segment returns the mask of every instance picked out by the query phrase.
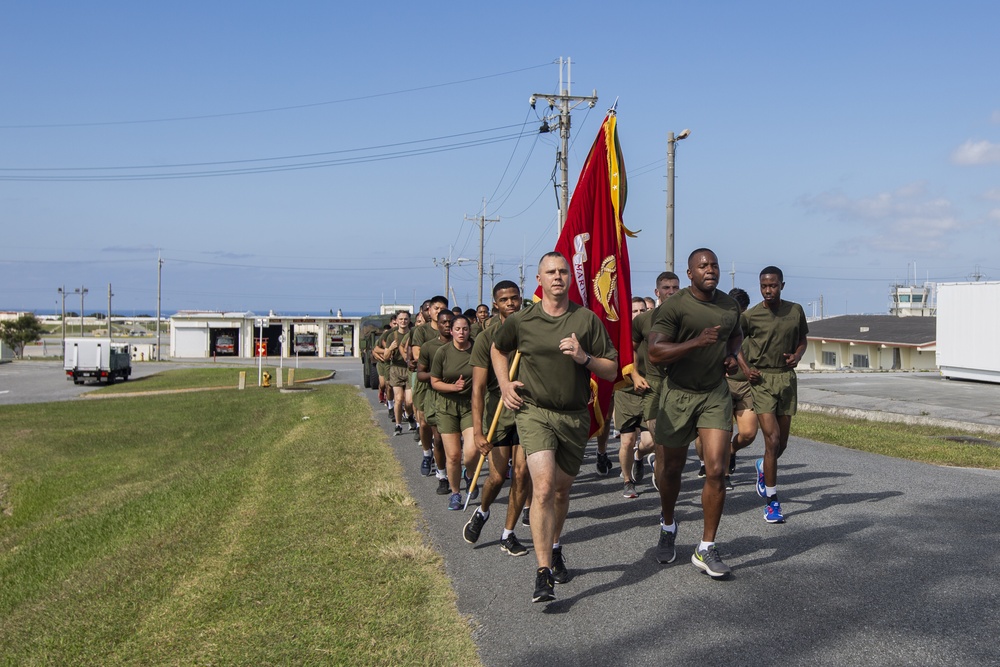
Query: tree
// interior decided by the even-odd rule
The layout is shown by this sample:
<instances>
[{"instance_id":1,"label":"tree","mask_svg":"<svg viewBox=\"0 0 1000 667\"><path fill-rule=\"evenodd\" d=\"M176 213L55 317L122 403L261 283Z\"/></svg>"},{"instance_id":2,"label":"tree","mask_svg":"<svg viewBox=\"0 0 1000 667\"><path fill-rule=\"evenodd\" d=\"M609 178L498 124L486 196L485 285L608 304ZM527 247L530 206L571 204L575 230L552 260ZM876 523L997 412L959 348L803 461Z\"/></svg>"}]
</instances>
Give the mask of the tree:
<instances>
[{"instance_id":1,"label":"tree","mask_svg":"<svg viewBox=\"0 0 1000 667\"><path fill-rule=\"evenodd\" d=\"M34 314L30 313L19 316L16 320L0 321L0 339L14 351L17 358L22 357L25 345L39 341L45 330Z\"/></svg>"}]
</instances>

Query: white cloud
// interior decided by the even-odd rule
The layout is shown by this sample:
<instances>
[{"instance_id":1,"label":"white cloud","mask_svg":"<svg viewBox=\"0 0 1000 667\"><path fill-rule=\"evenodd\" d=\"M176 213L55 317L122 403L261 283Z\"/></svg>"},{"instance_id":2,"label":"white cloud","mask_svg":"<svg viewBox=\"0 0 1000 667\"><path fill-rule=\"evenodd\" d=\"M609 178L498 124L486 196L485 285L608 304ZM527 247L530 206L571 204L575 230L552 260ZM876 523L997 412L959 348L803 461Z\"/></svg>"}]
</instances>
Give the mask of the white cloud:
<instances>
[{"instance_id":1,"label":"white cloud","mask_svg":"<svg viewBox=\"0 0 1000 667\"><path fill-rule=\"evenodd\" d=\"M840 192L831 192L803 200L804 206L812 212L829 215L845 223L862 227L863 235L841 238L841 249L860 246L883 250L900 251L936 252L946 249L955 233L965 227L954 211L952 203L945 198L929 196L925 183L919 182L904 186L894 191L853 199Z\"/></svg>"},{"instance_id":2,"label":"white cloud","mask_svg":"<svg viewBox=\"0 0 1000 667\"><path fill-rule=\"evenodd\" d=\"M954 163L962 165L972 165L987 164L996 162L1000 162L1000 145L986 140L978 141L969 140L964 143L953 152L951 158Z\"/></svg>"},{"instance_id":3,"label":"white cloud","mask_svg":"<svg viewBox=\"0 0 1000 667\"><path fill-rule=\"evenodd\" d=\"M1000 188L991 188L984 192L982 196L985 199L991 201L1000 201Z\"/></svg>"}]
</instances>

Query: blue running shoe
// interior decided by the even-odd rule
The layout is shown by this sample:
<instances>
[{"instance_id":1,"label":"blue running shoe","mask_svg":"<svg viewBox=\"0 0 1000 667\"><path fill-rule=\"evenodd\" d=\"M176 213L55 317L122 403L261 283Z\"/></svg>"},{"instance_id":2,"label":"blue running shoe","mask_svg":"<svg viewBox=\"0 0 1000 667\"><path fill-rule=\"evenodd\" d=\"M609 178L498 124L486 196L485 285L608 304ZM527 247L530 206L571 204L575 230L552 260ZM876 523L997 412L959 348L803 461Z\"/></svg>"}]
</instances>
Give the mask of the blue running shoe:
<instances>
[{"instance_id":1,"label":"blue running shoe","mask_svg":"<svg viewBox=\"0 0 1000 667\"><path fill-rule=\"evenodd\" d=\"M755 466L757 474L757 479L756 490L758 495L763 498L766 498L766 493L763 468L763 458L758 458L755 462Z\"/></svg>"},{"instance_id":2,"label":"blue running shoe","mask_svg":"<svg viewBox=\"0 0 1000 667\"><path fill-rule=\"evenodd\" d=\"M432 472L432 468L433 456L422 456L422 459L420 467L420 472L422 476L430 476Z\"/></svg>"},{"instance_id":3,"label":"blue running shoe","mask_svg":"<svg viewBox=\"0 0 1000 667\"><path fill-rule=\"evenodd\" d=\"M768 503L764 510L764 517L767 523L784 523L784 518L779 501L776 498Z\"/></svg>"},{"instance_id":4,"label":"blue running shoe","mask_svg":"<svg viewBox=\"0 0 1000 667\"><path fill-rule=\"evenodd\" d=\"M458 511L463 510L463 504L462 500L461 493L453 493L450 497L448 508L449 510Z\"/></svg>"}]
</instances>

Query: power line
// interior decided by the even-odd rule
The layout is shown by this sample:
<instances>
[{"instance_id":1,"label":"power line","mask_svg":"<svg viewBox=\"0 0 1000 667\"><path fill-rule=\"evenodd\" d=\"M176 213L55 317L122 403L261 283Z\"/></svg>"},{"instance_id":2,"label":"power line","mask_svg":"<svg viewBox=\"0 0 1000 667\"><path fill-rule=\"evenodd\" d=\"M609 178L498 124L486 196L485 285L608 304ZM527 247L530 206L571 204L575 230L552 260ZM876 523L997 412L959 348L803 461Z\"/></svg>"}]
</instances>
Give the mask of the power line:
<instances>
[{"instance_id":1,"label":"power line","mask_svg":"<svg viewBox=\"0 0 1000 667\"><path fill-rule=\"evenodd\" d=\"M552 65L548 62L523 68L450 82L422 86L394 91L327 101L254 110L149 119L89 122L40 124L22 124L0 125L0 129L27 129L50 128L87 127L144 124L198 120L269 113L318 107L380 98L463 84L518 73Z\"/></svg>"}]
</instances>

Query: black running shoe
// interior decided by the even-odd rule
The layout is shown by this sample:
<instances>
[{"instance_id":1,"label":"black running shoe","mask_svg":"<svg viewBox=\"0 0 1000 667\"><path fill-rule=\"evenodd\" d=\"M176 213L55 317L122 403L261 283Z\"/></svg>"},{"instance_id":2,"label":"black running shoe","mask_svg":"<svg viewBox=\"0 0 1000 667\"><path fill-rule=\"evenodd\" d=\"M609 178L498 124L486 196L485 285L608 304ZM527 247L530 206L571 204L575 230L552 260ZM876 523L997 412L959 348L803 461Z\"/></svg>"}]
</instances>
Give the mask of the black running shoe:
<instances>
[{"instance_id":1,"label":"black running shoe","mask_svg":"<svg viewBox=\"0 0 1000 667\"><path fill-rule=\"evenodd\" d=\"M522 526L530 527L530 508L525 507L522 512L522 518L521 520Z\"/></svg>"},{"instance_id":2,"label":"black running shoe","mask_svg":"<svg viewBox=\"0 0 1000 667\"><path fill-rule=\"evenodd\" d=\"M702 464L699 469L697 476L700 478L705 478L706 476L706 469L704 464Z\"/></svg>"},{"instance_id":3,"label":"black running shoe","mask_svg":"<svg viewBox=\"0 0 1000 667\"><path fill-rule=\"evenodd\" d=\"M409 425L408 430L412 432L417 431L417 424L415 419L413 416L409 416L408 420L407 420Z\"/></svg>"},{"instance_id":4,"label":"black running shoe","mask_svg":"<svg viewBox=\"0 0 1000 667\"><path fill-rule=\"evenodd\" d=\"M732 453L730 457L728 468L728 474L731 475L734 473L736 466L736 454Z\"/></svg>"},{"instance_id":5,"label":"black running shoe","mask_svg":"<svg viewBox=\"0 0 1000 667\"><path fill-rule=\"evenodd\" d=\"M473 480L463 476L466 486L466 490L470 501L475 500L479 495L479 488L477 484L473 489Z\"/></svg>"},{"instance_id":6,"label":"black running shoe","mask_svg":"<svg viewBox=\"0 0 1000 667\"><path fill-rule=\"evenodd\" d=\"M561 546L552 550L552 575L555 582L560 584L564 584L570 581L571 575L566 566L564 560Z\"/></svg>"},{"instance_id":7,"label":"black running shoe","mask_svg":"<svg viewBox=\"0 0 1000 667\"><path fill-rule=\"evenodd\" d=\"M547 602L555 599L554 590L554 580L553 575L549 569L543 567L536 570L536 582L532 602Z\"/></svg>"},{"instance_id":8,"label":"black running shoe","mask_svg":"<svg viewBox=\"0 0 1000 667\"><path fill-rule=\"evenodd\" d=\"M394 435L399 437L402 433L402 427L400 424L396 424L394 430Z\"/></svg>"},{"instance_id":9,"label":"black running shoe","mask_svg":"<svg viewBox=\"0 0 1000 667\"><path fill-rule=\"evenodd\" d=\"M514 533L512 533L505 539L501 540L500 545L502 551L512 556L516 557L525 555L528 553L528 549L521 544Z\"/></svg>"},{"instance_id":10,"label":"black running shoe","mask_svg":"<svg viewBox=\"0 0 1000 667\"><path fill-rule=\"evenodd\" d=\"M489 518L476 510L470 519L465 525L463 531L463 536L465 541L470 544L475 544L479 538L483 527Z\"/></svg>"},{"instance_id":11,"label":"black running shoe","mask_svg":"<svg viewBox=\"0 0 1000 667\"><path fill-rule=\"evenodd\" d=\"M676 538L676 532L670 532L662 529L662 525L659 532L659 538L655 553L655 557L658 563L663 564L672 563L676 558L675 542Z\"/></svg>"},{"instance_id":12,"label":"black running shoe","mask_svg":"<svg viewBox=\"0 0 1000 667\"><path fill-rule=\"evenodd\" d=\"M596 466L598 474L603 476L608 474L612 467L610 460L606 452L604 453L598 452Z\"/></svg>"},{"instance_id":13,"label":"black running shoe","mask_svg":"<svg viewBox=\"0 0 1000 667\"><path fill-rule=\"evenodd\" d=\"M438 487L436 491L436 495L450 495L451 491L449 483L446 478L442 478L438 480Z\"/></svg>"},{"instance_id":14,"label":"black running shoe","mask_svg":"<svg viewBox=\"0 0 1000 667\"><path fill-rule=\"evenodd\" d=\"M727 474L724 478L724 483L726 491L734 490L734 486L731 480L731 476Z\"/></svg>"},{"instance_id":15,"label":"black running shoe","mask_svg":"<svg viewBox=\"0 0 1000 667\"><path fill-rule=\"evenodd\" d=\"M645 471L645 467L643 459L636 451L635 453L631 472L632 482L635 484L640 484L644 477Z\"/></svg>"}]
</instances>

